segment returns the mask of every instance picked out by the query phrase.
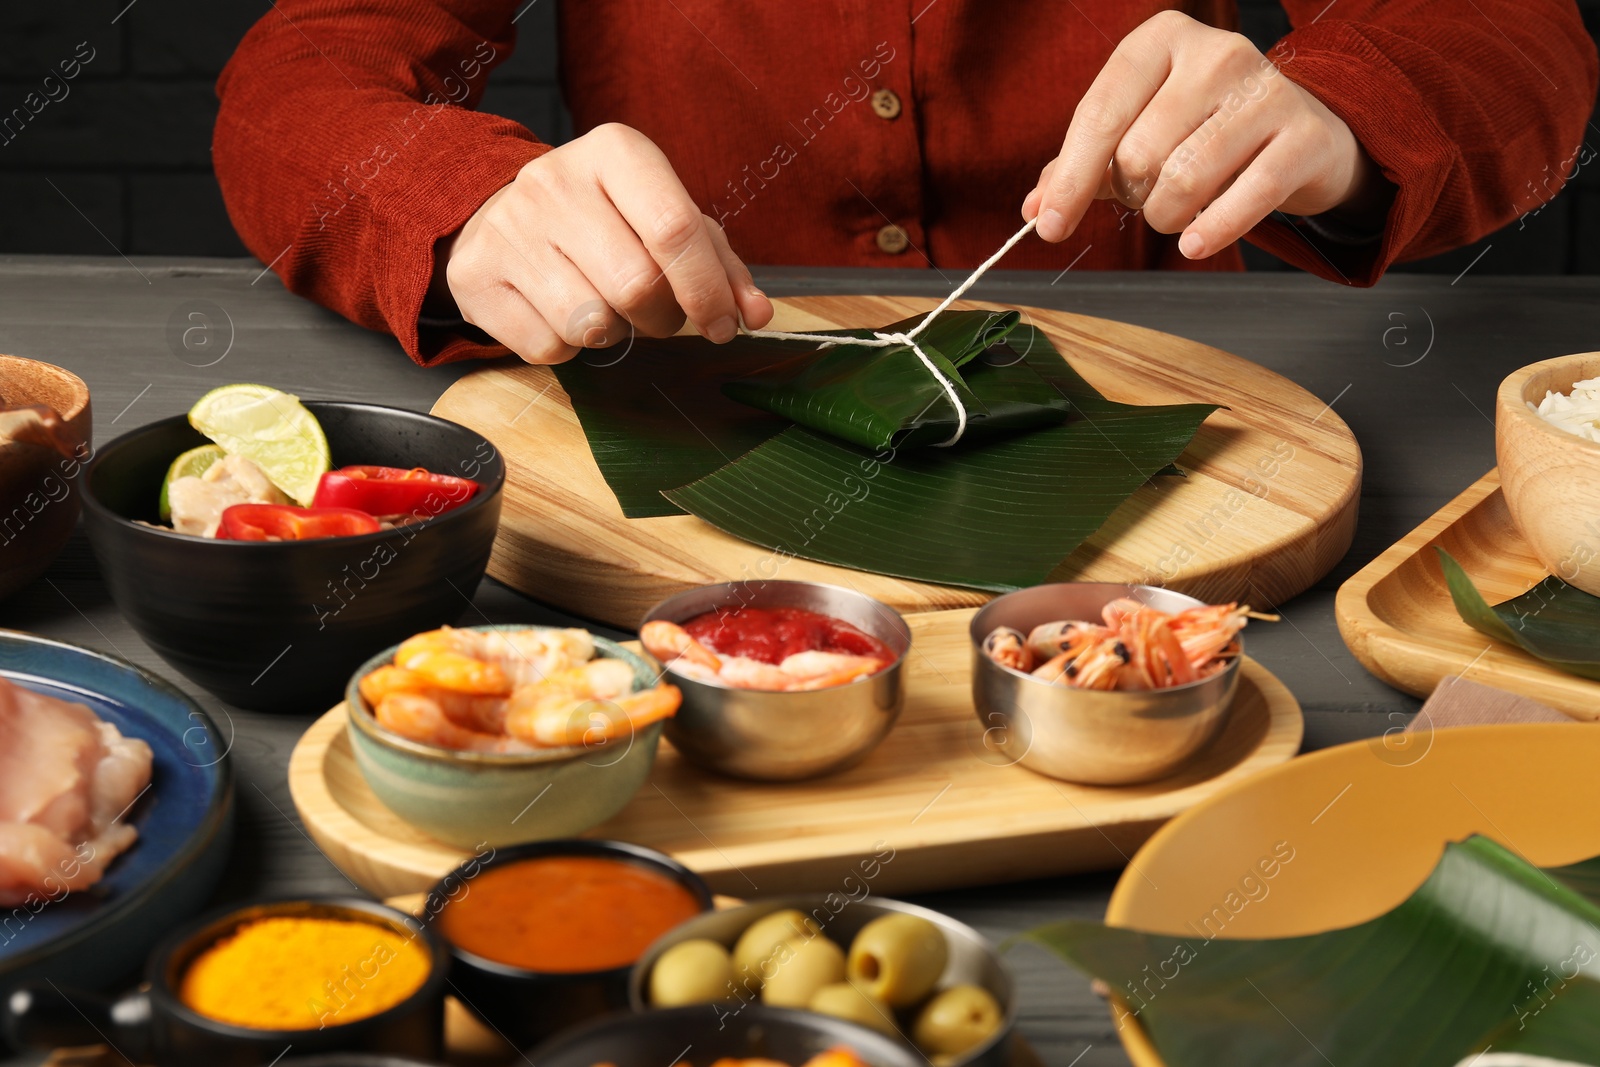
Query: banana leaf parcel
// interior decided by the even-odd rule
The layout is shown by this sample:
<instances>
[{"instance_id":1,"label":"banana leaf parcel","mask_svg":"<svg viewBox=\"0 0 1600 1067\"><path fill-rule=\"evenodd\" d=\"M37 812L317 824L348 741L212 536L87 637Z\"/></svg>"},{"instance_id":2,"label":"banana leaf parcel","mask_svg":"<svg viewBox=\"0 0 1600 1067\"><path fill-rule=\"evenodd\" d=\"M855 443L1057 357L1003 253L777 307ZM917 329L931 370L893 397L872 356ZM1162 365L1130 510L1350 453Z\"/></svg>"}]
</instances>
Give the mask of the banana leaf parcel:
<instances>
[{"instance_id":1,"label":"banana leaf parcel","mask_svg":"<svg viewBox=\"0 0 1600 1067\"><path fill-rule=\"evenodd\" d=\"M908 346L869 347L849 342L874 336L871 330L829 331L836 345L743 337L719 347L697 338L637 339L625 355L599 351L557 368L602 474L629 518L689 513L734 536L784 554L910 579L999 591L1040 583L1151 476L1170 470L1214 405L1135 406L1108 401L1075 372L1040 331L1021 323L1017 312L945 312L918 337L919 344L955 389L968 419L955 447L937 447L952 437L960 417L945 388ZM882 331L897 334L921 320L910 319Z\"/></svg>"},{"instance_id":2,"label":"banana leaf parcel","mask_svg":"<svg viewBox=\"0 0 1600 1067\"><path fill-rule=\"evenodd\" d=\"M1449 846L1428 880L1402 905L1368 923L1305 937L1253 940L1166 936L1075 921L1048 925L1025 936L1104 981L1122 998L1119 1026L1134 1015L1170 1067L1355 1067L1456 1067L1489 1050L1571 1064L1600 1065L1600 858L1566 868L1540 870L1489 839L1476 837Z\"/></svg>"}]
</instances>

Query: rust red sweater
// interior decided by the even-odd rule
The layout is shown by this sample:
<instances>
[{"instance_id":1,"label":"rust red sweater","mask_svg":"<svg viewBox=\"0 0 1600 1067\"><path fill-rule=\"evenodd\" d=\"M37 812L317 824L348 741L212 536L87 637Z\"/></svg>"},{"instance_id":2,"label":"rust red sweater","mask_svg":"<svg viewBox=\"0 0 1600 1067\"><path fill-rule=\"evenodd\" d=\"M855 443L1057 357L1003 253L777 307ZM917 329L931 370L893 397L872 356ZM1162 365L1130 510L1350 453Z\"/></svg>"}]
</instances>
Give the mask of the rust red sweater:
<instances>
[{"instance_id":1,"label":"rust red sweater","mask_svg":"<svg viewBox=\"0 0 1600 1067\"><path fill-rule=\"evenodd\" d=\"M562 4L560 34L564 92L579 132L612 120L636 127L661 146L701 208L724 222L734 248L751 263L971 268L1017 229L1021 201L1060 144L1076 103L1121 37L1159 10L1173 6L1218 27L1235 25L1233 0L841 0L777 3L718 0L586 0ZM245 38L222 75L213 160L231 216L246 245L294 290L370 328L390 332L422 364L505 352L418 322L433 269L433 247L546 147L518 123L474 110L489 70L515 46L514 18L529 0L279 0ZM1342 118L1398 191L1379 242L1344 247L1283 216L1260 225L1248 238L1307 271L1348 284L1371 285L1391 262L1464 245L1554 195L1575 158L1596 91L1596 52L1570 0L1283 0L1295 28L1272 53L1284 71ZM1101 201L1063 245L1024 241L1002 266L1047 269L1240 269L1237 248L1196 264L1120 205ZM901 251L888 233L890 223L910 238Z\"/></svg>"}]
</instances>

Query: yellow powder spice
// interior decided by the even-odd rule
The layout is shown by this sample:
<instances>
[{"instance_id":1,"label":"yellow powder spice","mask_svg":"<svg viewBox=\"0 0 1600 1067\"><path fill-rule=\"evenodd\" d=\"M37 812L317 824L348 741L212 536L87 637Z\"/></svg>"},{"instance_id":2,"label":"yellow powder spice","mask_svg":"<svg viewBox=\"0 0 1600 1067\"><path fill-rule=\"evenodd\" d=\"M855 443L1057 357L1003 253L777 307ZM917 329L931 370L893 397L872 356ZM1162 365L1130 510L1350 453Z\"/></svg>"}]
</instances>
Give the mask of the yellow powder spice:
<instances>
[{"instance_id":1,"label":"yellow powder spice","mask_svg":"<svg viewBox=\"0 0 1600 1067\"><path fill-rule=\"evenodd\" d=\"M217 1021L255 1029L288 1030L319 1029L371 1016L396 1005L423 985L432 963L427 948L388 928L361 921L307 917L276 917L250 921L203 952L186 970L178 993L186 1007Z\"/></svg>"}]
</instances>

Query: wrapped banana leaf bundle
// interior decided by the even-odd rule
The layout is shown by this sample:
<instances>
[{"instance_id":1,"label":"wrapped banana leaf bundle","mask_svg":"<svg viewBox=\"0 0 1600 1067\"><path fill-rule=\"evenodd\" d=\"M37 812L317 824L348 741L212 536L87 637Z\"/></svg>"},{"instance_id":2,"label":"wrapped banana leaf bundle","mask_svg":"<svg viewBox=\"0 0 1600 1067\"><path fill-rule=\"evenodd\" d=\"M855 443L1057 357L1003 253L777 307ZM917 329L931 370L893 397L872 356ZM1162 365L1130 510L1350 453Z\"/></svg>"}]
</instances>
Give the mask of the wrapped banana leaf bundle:
<instances>
[{"instance_id":1,"label":"wrapped banana leaf bundle","mask_svg":"<svg viewBox=\"0 0 1600 1067\"><path fill-rule=\"evenodd\" d=\"M636 339L626 354L598 350L557 368L603 475L629 518L690 513L734 536L784 554L910 579L999 591L1042 582L1138 488L1173 463L1214 408L1210 405L1133 406L1107 400L1080 377L1040 331L1021 323L1017 312L951 311L937 317L910 343L884 342L915 328L921 317L874 330L826 331L835 344L744 336L720 347L698 338Z\"/></svg>"}]
</instances>

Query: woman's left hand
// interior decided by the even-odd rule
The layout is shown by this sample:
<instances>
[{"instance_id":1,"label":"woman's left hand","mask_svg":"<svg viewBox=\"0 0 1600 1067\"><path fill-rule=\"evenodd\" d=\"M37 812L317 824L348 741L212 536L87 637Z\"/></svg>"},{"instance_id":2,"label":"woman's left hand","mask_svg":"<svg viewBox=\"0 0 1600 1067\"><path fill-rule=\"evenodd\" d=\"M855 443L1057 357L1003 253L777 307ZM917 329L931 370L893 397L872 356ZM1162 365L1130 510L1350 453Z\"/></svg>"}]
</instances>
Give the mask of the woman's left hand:
<instances>
[{"instance_id":1,"label":"woman's left hand","mask_svg":"<svg viewBox=\"0 0 1600 1067\"><path fill-rule=\"evenodd\" d=\"M1021 208L1025 220L1039 215L1038 235L1059 243L1077 228L1093 199L1115 199L1135 210L1159 233L1182 233L1178 248L1189 259L1205 258L1229 246L1274 210L1310 216L1337 209L1345 222L1381 227L1390 188L1345 123L1240 35L1209 27L1173 10L1151 17L1122 40L1077 107L1059 155L1047 166Z\"/></svg>"}]
</instances>

